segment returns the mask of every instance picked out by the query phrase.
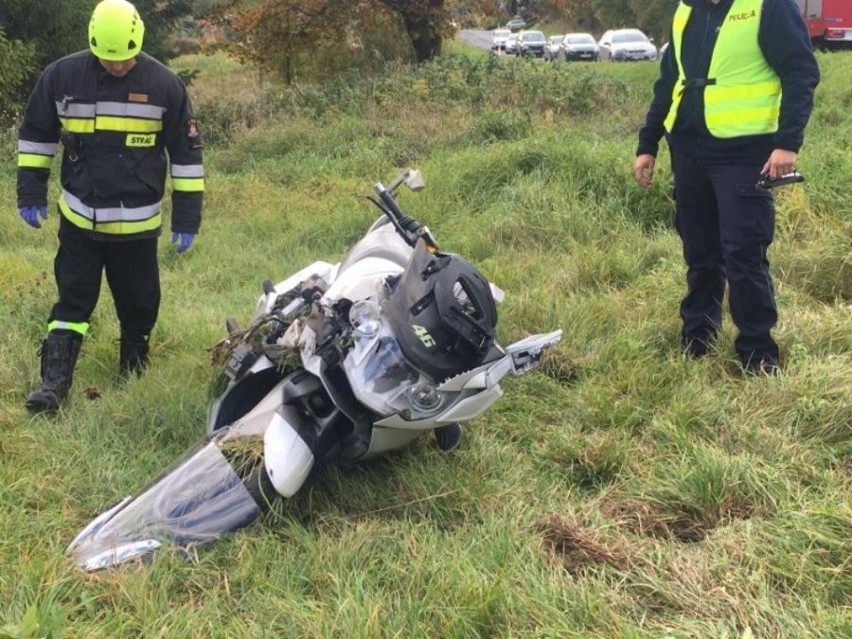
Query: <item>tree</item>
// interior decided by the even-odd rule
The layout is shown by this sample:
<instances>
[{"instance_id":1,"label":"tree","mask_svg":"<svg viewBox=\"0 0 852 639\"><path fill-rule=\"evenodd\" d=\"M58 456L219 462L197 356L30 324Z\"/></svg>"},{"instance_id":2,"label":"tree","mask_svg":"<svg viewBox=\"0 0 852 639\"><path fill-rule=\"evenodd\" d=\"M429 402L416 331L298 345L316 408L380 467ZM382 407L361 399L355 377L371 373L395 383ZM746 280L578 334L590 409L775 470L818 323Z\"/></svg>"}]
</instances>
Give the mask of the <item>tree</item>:
<instances>
[{"instance_id":1,"label":"tree","mask_svg":"<svg viewBox=\"0 0 852 639\"><path fill-rule=\"evenodd\" d=\"M42 67L52 60L86 47L88 21L95 2L69 2L65 0L41 0L37 3L30 0L0 0L0 24L10 42L16 40L28 43L33 49L35 67Z\"/></svg>"},{"instance_id":2,"label":"tree","mask_svg":"<svg viewBox=\"0 0 852 639\"><path fill-rule=\"evenodd\" d=\"M386 7L400 16L410 39L418 62L426 61L440 55L443 37L452 31L449 16L444 7L444 0L382 0Z\"/></svg>"},{"instance_id":3,"label":"tree","mask_svg":"<svg viewBox=\"0 0 852 639\"><path fill-rule=\"evenodd\" d=\"M98 0L73 1L65 0L0 0L0 30L4 35L0 48L1 65L0 88L3 92L4 111L9 112L22 106L43 68L51 61L87 47L87 32L91 13ZM166 39L178 18L190 11L190 0L132 0L145 24L144 51L165 62L177 54L165 45Z\"/></svg>"},{"instance_id":4,"label":"tree","mask_svg":"<svg viewBox=\"0 0 852 639\"><path fill-rule=\"evenodd\" d=\"M294 74L293 63L300 57L325 45L338 47L358 34L377 28L387 28L388 16L395 16L408 38L416 61L425 61L440 54L443 38L452 32L450 16L445 7L445 0L225 0L216 7L214 21L233 30L234 38L229 48L240 59L254 61L263 68L280 70L287 81L292 81Z\"/></svg>"},{"instance_id":5,"label":"tree","mask_svg":"<svg viewBox=\"0 0 852 639\"><path fill-rule=\"evenodd\" d=\"M34 47L30 44L15 40L7 40L3 28L0 28L0 127L5 127L14 122L23 103L23 97L27 92L26 87L29 76L33 74L36 68Z\"/></svg>"},{"instance_id":6,"label":"tree","mask_svg":"<svg viewBox=\"0 0 852 639\"><path fill-rule=\"evenodd\" d=\"M300 54L317 50L324 45L328 46L345 42L347 28L352 17L357 15L361 2L342 0L230 0L219 5L213 16L214 21L232 31L233 38L227 49L242 61L252 61L262 68L271 71L281 71L287 84L294 80L294 62Z\"/></svg>"},{"instance_id":7,"label":"tree","mask_svg":"<svg viewBox=\"0 0 852 639\"><path fill-rule=\"evenodd\" d=\"M174 30L177 23L180 18L190 14L192 10L192 0L130 0L137 9L145 25L145 32L143 50L164 63L180 54L167 45L167 40ZM96 2L92 2L93 7Z\"/></svg>"}]
</instances>

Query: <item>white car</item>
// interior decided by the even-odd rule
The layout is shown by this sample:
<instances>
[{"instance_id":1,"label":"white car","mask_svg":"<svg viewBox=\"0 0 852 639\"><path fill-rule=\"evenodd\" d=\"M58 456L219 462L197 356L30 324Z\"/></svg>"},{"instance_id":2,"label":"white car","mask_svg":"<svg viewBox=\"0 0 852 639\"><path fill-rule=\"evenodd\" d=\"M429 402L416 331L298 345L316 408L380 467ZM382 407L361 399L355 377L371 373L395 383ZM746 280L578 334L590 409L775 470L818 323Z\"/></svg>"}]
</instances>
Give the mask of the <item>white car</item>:
<instances>
[{"instance_id":1,"label":"white car","mask_svg":"<svg viewBox=\"0 0 852 639\"><path fill-rule=\"evenodd\" d=\"M651 39L638 29L619 29L606 31L598 42L601 60L613 61L646 60L655 60L657 56L657 50Z\"/></svg>"},{"instance_id":2,"label":"white car","mask_svg":"<svg viewBox=\"0 0 852 639\"><path fill-rule=\"evenodd\" d=\"M508 29L495 29L492 33L492 37L491 50L496 52L503 51L505 48L507 38L512 32Z\"/></svg>"},{"instance_id":3,"label":"white car","mask_svg":"<svg viewBox=\"0 0 852 639\"><path fill-rule=\"evenodd\" d=\"M547 42L545 46L544 54L544 58L551 61L559 59L561 56L561 51L562 43L564 39L565 35L555 35L547 38Z\"/></svg>"},{"instance_id":4,"label":"white car","mask_svg":"<svg viewBox=\"0 0 852 639\"><path fill-rule=\"evenodd\" d=\"M517 55L518 53L519 43L518 41L519 35L515 33L511 33L507 38L505 43L504 48L506 54Z\"/></svg>"}]
</instances>

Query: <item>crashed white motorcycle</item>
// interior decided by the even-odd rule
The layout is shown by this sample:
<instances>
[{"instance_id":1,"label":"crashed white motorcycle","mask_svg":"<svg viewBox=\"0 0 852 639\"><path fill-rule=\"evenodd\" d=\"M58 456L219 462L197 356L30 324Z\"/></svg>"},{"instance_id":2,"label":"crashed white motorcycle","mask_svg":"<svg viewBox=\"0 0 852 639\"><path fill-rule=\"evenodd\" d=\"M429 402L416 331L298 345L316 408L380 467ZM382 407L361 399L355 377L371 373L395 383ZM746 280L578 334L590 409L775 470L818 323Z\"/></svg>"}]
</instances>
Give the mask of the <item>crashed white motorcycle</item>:
<instances>
[{"instance_id":1,"label":"crashed white motorcycle","mask_svg":"<svg viewBox=\"0 0 852 639\"><path fill-rule=\"evenodd\" d=\"M278 283L265 282L253 319L242 331L232 319L227 321L229 336L212 349L223 366L209 414L207 436L136 496L127 497L92 521L70 544L67 551L84 570L94 570L147 558L165 545L185 552L253 522L273 498L294 496L313 470L324 464L353 464L398 449L431 431L441 449L452 450L460 438L460 424L480 416L503 394L499 381L506 373L523 374L539 365L544 349L561 340L561 331L534 335L502 349L495 341L496 305L504 294L459 255L439 252L431 232L399 209L393 194L403 184L416 191L424 186L419 171L406 170L388 188L376 183L373 200L383 214L339 263L316 262Z\"/></svg>"}]
</instances>

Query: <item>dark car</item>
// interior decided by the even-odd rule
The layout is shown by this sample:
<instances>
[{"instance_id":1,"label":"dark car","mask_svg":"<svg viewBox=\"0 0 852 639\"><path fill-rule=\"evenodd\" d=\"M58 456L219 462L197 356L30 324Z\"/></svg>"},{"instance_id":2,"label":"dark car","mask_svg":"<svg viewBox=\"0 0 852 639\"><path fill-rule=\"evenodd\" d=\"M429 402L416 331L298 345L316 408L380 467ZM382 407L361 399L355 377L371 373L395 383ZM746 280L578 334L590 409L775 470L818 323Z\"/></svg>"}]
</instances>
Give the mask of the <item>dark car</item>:
<instances>
[{"instance_id":1,"label":"dark car","mask_svg":"<svg viewBox=\"0 0 852 639\"><path fill-rule=\"evenodd\" d=\"M597 43L592 35L587 33L571 33L564 36L561 47L562 57L567 61L584 60L591 61L595 61L599 60L599 48Z\"/></svg>"},{"instance_id":2,"label":"dark car","mask_svg":"<svg viewBox=\"0 0 852 639\"><path fill-rule=\"evenodd\" d=\"M532 30L528 30L519 32L518 39L518 56L544 57L547 40L542 31Z\"/></svg>"}]
</instances>

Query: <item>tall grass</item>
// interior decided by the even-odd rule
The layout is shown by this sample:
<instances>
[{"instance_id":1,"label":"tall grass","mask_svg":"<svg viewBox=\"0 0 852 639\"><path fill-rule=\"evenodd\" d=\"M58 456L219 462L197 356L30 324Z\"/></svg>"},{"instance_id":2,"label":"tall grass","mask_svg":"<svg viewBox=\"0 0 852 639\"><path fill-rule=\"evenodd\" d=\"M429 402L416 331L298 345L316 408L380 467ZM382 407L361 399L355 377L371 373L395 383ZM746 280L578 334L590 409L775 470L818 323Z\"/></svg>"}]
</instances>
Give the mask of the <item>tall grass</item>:
<instances>
[{"instance_id":1,"label":"tall grass","mask_svg":"<svg viewBox=\"0 0 852 639\"><path fill-rule=\"evenodd\" d=\"M19 637L730 637L838 638L850 635L852 509L849 504L852 414L852 163L848 53L819 56L824 78L799 164L809 181L778 193L778 237L769 254L778 290L783 373L774 379L745 378L734 358L730 317L717 348L703 361L686 361L677 353L678 305L685 277L663 157L656 185L643 192L631 180L632 154L656 70L653 64L583 66L455 55L424 67L392 67L375 79L351 77L327 86L278 87L219 58L185 61L202 72L191 89L207 136L207 195L202 233L189 253L177 257L165 234L160 248L164 297L148 373L124 387L116 385L118 330L106 287L86 341L68 404L55 418L29 416L22 403L39 376L36 351L55 293L52 275L56 213L39 233L21 223L10 204L0 232L0 310L5 324L0 371L0 523L0 636ZM208 348L224 335L224 317L248 318L264 278L278 279L316 259L336 261L377 216L363 195L407 165L422 168L429 188L401 196L403 207L433 230L444 249L465 254L507 292L498 329L501 343L561 327L565 336L536 374L506 381L504 400L467 428L460 450L444 455L426 439L400 454L350 470L328 469L255 527L199 552L194 563L166 553L144 568L84 575L62 554L67 543L97 512L137 489L203 434L208 387L214 376ZM14 135L1 138L0 195L14 202Z\"/></svg>"}]
</instances>

